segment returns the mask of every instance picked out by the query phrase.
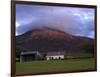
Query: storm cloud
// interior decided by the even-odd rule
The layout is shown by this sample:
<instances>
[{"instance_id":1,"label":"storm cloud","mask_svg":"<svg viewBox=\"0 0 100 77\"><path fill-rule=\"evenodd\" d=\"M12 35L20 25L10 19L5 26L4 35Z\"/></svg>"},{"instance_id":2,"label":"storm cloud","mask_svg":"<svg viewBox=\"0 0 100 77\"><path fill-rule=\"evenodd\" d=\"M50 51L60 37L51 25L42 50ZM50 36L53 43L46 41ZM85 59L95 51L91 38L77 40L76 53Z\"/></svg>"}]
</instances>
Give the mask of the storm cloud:
<instances>
[{"instance_id":1,"label":"storm cloud","mask_svg":"<svg viewBox=\"0 0 100 77\"><path fill-rule=\"evenodd\" d=\"M32 5L25 5L17 4L16 7L16 35L20 35L26 32L35 28L49 27L57 29L73 35L82 36L93 38L94 38L94 9L90 8L83 8L65 7L49 6Z\"/></svg>"}]
</instances>

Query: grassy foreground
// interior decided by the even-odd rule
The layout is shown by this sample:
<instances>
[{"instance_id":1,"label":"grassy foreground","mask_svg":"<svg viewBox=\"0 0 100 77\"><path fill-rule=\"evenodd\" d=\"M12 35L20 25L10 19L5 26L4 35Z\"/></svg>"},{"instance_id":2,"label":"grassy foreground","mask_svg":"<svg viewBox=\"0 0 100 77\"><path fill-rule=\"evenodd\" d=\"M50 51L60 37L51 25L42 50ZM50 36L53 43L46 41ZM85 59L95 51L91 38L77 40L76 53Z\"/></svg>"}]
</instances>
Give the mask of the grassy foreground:
<instances>
[{"instance_id":1,"label":"grassy foreground","mask_svg":"<svg viewBox=\"0 0 100 77\"><path fill-rule=\"evenodd\" d=\"M38 61L24 62L16 62L16 74L31 73L42 73L51 72L55 72L58 71L56 72L61 71L59 72L65 71L69 71L82 70L91 69L95 69L95 59L93 58L86 58L82 59L75 59L61 60L57 60L43 61Z\"/></svg>"}]
</instances>

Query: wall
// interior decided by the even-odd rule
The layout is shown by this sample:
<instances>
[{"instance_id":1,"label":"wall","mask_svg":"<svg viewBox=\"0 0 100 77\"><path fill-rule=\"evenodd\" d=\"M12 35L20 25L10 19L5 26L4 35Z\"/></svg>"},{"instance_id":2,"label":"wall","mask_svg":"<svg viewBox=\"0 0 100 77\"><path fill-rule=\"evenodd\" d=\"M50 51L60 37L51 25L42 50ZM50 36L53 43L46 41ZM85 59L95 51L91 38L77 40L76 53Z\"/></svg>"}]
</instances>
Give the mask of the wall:
<instances>
[{"instance_id":1,"label":"wall","mask_svg":"<svg viewBox=\"0 0 100 77\"><path fill-rule=\"evenodd\" d=\"M56 56L46 56L47 58L47 60L54 59L64 59L64 55L58 55Z\"/></svg>"}]
</instances>

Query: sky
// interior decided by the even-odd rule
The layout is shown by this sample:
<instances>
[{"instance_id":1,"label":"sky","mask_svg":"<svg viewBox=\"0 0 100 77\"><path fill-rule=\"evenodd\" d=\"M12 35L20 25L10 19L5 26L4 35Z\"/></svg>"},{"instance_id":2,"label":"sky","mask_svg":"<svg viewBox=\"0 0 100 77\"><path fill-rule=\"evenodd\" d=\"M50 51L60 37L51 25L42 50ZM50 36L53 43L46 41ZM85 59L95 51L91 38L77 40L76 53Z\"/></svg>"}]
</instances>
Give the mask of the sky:
<instances>
[{"instance_id":1,"label":"sky","mask_svg":"<svg viewBox=\"0 0 100 77\"><path fill-rule=\"evenodd\" d=\"M71 7L67 7L51 6L35 5L28 5L20 4L16 4L16 36L23 34L26 32L36 28L48 27L63 31L70 34L78 36L88 37L90 38L94 38L94 14L95 9L93 8L83 8Z\"/></svg>"}]
</instances>

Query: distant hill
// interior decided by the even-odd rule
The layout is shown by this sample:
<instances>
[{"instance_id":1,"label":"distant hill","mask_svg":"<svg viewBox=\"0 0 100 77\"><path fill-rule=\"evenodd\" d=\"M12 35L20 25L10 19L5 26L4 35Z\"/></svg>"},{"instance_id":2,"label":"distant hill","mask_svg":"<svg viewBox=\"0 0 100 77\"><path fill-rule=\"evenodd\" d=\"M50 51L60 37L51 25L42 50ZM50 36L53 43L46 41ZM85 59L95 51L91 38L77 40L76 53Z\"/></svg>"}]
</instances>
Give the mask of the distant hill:
<instances>
[{"instance_id":1,"label":"distant hill","mask_svg":"<svg viewBox=\"0 0 100 77\"><path fill-rule=\"evenodd\" d=\"M86 44L86 45L90 44L94 44L94 40L90 38L77 36L72 35L58 30L46 27L38 29L34 29L23 34L18 36L16 36L16 47L20 47L21 50L28 50L32 51L37 50L41 52L46 52L51 51L49 52L56 51L70 51L74 52L79 51L81 52L82 50L81 46Z\"/></svg>"}]
</instances>

